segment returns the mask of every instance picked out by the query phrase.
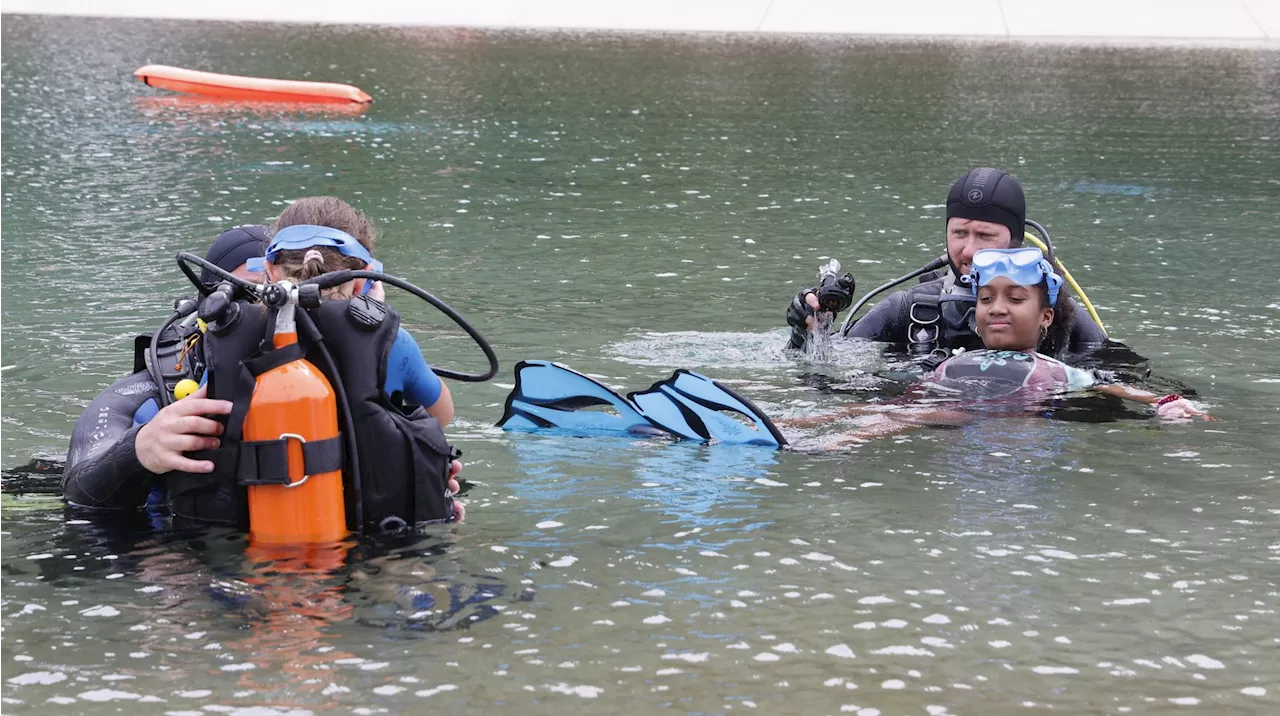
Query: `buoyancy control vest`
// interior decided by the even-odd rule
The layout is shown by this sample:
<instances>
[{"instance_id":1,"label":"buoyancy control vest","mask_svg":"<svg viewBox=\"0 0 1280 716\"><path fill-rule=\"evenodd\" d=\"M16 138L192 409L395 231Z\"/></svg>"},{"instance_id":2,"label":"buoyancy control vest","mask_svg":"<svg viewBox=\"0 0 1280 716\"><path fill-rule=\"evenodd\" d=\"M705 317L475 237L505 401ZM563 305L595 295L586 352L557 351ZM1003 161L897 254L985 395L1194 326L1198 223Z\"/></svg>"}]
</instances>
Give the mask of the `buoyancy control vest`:
<instances>
[{"instance_id":1,"label":"buoyancy control vest","mask_svg":"<svg viewBox=\"0 0 1280 716\"><path fill-rule=\"evenodd\" d=\"M340 413L340 438L303 445L307 472L323 472L342 465L348 529L375 534L453 518L453 502L447 491L450 464L457 453L449 444L437 420L418 405L409 413L393 405L383 391L387 358L401 323L395 310L366 296L348 300L326 300L317 308L297 311L298 349L326 375L349 409ZM239 316L228 325L211 324L202 345L208 376L208 397L232 401L233 413L220 420L224 425L220 448L191 456L214 461L215 471L205 474L173 472L167 475L170 505L175 518L248 529L247 485L288 483L287 470L280 470L286 451L285 440L253 443L243 441L243 424L257 375L291 359L284 349L271 350L266 308L238 301Z\"/></svg>"},{"instance_id":2,"label":"buoyancy control vest","mask_svg":"<svg viewBox=\"0 0 1280 716\"><path fill-rule=\"evenodd\" d=\"M964 294L943 294L944 281L940 279L919 284L907 290L906 302L907 343L909 352L913 355L928 355L937 351L944 351L948 355L957 349L974 350L983 348L982 339L976 334L974 321L976 302L972 296Z\"/></svg>"}]
</instances>

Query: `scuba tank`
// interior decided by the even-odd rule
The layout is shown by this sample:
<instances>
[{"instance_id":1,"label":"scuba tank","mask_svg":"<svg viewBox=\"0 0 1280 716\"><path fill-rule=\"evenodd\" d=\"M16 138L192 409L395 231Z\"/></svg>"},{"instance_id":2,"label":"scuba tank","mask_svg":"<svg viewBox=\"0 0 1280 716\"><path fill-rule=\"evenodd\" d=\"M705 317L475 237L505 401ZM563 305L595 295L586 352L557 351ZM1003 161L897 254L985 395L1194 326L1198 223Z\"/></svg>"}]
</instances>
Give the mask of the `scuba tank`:
<instances>
[{"instance_id":1,"label":"scuba tank","mask_svg":"<svg viewBox=\"0 0 1280 716\"><path fill-rule=\"evenodd\" d=\"M250 534L253 542L260 544L276 544L337 541L347 536L342 470L310 475L304 474L304 443L334 438L339 436L337 399L331 383L314 364L300 356L257 376L253 394L242 426L245 441L287 440L289 483L280 485L249 485L248 492ZM278 309L272 341L277 350L296 345L298 340L295 318L295 301L291 295Z\"/></svg>"}]
</instances>

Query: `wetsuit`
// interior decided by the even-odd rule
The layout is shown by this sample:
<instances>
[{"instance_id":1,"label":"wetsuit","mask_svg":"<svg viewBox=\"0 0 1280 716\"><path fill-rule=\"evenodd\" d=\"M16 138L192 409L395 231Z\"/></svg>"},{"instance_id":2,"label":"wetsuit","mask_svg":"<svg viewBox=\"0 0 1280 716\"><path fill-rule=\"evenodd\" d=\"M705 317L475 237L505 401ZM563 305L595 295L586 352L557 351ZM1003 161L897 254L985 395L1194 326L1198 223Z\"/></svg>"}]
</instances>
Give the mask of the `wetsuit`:
<instances>
[{"instance_id":1,"label":"wetsuit","mask_svg":"<svg viewBox=\"0 0 1280 716\"><path fill-rule=\"evenodd\" d=\"M925 387L962 395L966 398L1003 398L1013 396L1035 398L1089 388L1103 381L1094 371L1075 368L1053 358L1032 351L978 350L963 353L943 361L924 382Z\"/></svg>"},{"instance_id":2,"label":"wetsuit","mask_svg":"<svg viewBox=\"0 0 1280 716\"><path fill-rule=\"evenodd\" d=\"M133 509L157 500L151 491L161 484L157 476L144 468L138 460L134 441L140 428L158 412L159 390L149 374L143 371L118 381L94 399L75 424L62 483L65 501L74 506L104 509ZM401 327L388 354L384 390L389 395L399 392L407 404L430 406L440 398L442 387L440 380L430 369L412 336Z\"/></svg>"}]
</instances>

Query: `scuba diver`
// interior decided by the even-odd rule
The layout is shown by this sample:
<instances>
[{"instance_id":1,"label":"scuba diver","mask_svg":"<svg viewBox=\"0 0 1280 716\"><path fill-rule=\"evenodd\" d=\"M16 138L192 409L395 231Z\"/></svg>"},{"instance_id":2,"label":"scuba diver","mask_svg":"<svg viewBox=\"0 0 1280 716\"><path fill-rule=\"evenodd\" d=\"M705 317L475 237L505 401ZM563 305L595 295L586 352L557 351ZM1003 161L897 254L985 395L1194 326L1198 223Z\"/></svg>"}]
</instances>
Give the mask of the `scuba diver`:
<instances>
[{"instance_id":1,"label":"scuba diver","mask_svg":"<svg viewBox=\"0 0 1280 716\"><path fill-rule=\"evenodd\" d=\"M1181 395L1172 394L1164 396L1127 386L1100 372L1075 368L1044 354L1045 347L1061 344L1072 324L1073 302L1060 291L1064 281L1038 248L982 249L971 255L967 283L976 300L976 330L985 348L962 352L943 360L923 382L909 390L908 399L925 407L912 407L910 403L860 405L839 413L779 422L795 426L820 424L845 415L870 415L875 416L847 441L890 435L922 425L949 426L964 424L978 408L991 415L1018 415L1043 407L1043 400L1064 393L1089 390L1152 406L1156 415L1164 420L1184 420L1194 417L1217 421ZM940 402L954 404L956 408L940 408Z\"/></svg>"},{"instance_id":2,"label":"scuba diver","mask_svg":"<svg viewBox=\"0 0 1280 716\"><path fill-rule=\"evenodd\" d=\"M161 341L151 342L147 370L115 385L92 403L76 425L63 482L65 500L72 506L112 509L167 506L174 519L246 528L253 505L247 493L325 483L338 485L338 530L393 532L424 523L461 519L464 509L454 498L460 466L440 427L452 417L452 401L437 374L462 380L484 380L496 373L496 359L487 343L450 308L411 284L379 272L380 266L357 237L330 226L289 222L336 216L362 220L373 237L366 217L332 196L298 200L280 216L272 243L245 269L282 281L261 287L217 264L180 253L180 265L205 296L198 302L198 334L182 350L199 358L177 363L188 372L180 379L164 371L170 364L157 358ZM376 285L386 281L414 293L441 309L478 341L491 365L486 375L429 369L411 337L406 345L396 312L374 298ZM247 437L254 416L255 383L274 370L307 371L323 383L335 428L327 439L309 439L289 430L265 440ZM162 407L145 423L135 422L130 408L156 397ZM211 290L189 270L193 262L222 280ZM275 413L284 420L318 411L286 405ZM192 310L184 303L165 324L160 336ZM281 345L281 335L292 339L292 345Z\"/></svg>"},{"instance_id":3,"label":"scuba diver","mask_svg":"<svg viewBox=\"0 0 1280 716\"><path fill-rule=\"evenodd\" d=\"M175 368L163 376L171 391L182 378L199 379L204 367L198 364L199 352L185 349L199 337L194 299L185 299L174 306L183 312L183 318L155 337L144 334L135 339L134 373L109 386L87 406L75 425L62 478L63 497L71 506L91 508L133 508L150 503L156 476L170 469L154 459L168 444L179 450L196 444L189 417L196 416L189 408L204 408L207 414L224 413L223 406L193 402L161 411L159 390L148 367L149 346L156 344L158 355ZM206 261L244 280L261 281L266 276L248 270L248 260L262 256L271 232L267 226L253 225L229 229L218 236L206 253ZM205 268L199 278L207 291L217 284L217 275ZM153 425L139 441L142 426ZM153 498L160 501L164 496L160 490Z\"/></svg>"},{"instance_id":4,"label":"scuba diver","mask_svg":"<svg viewBox=\"0 0 1280 716\"><path fill-rule=\"evenodd\" d=\"M975 349L983 346L973 327L973 294L961 279L969 274L973 257L979 250L993 248L1016 248L1022 245L1027 224L1043 231L1038 224L1026 221L1026 204L1023 189L1014 177L998 169L977 167L958 179L951 187L946 202L946 255L911 273L867 294L848 316L840 331L843 336L888 343L907 349L912 356L933 356L936 361L959 349ZM810 331L823 330L839 312L852 306L853 278L849 274L798 293L785 315L792 330L787 349L803 349ZM1074 311L1075 319L1060 344L1043 347L1051 355L1087 353L1108 343L1107 336L1094 316ZM853 319L861 305L874 294L924 274L920 284L889 295L860 319ZM946 271L939 277L935 271L946 266Z\"/></svg>"}]
</instances>

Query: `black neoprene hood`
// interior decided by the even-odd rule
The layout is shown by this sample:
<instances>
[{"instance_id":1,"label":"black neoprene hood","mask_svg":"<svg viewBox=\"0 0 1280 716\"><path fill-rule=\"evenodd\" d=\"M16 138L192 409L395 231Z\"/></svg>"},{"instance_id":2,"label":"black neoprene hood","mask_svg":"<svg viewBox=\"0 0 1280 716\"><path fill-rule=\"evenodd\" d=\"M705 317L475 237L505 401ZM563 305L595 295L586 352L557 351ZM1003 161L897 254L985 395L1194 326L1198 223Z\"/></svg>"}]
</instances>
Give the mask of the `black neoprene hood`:
<instances>
[{"instance_id":1,"label":"black neoprene hood","mask_svg":"<svg viewBox=\"0 0 1280 716\"><path fill-rule=\"evenodd\" d=\"M1010 229L1011 248L1021 245L1025 229L1026 205L1024 192L1016 178L999 169L983 167L973 169L958 179L951 187L946 202L946 219L957 218L985 221L1003 225Z\"/></svg>"}]
</instances>

